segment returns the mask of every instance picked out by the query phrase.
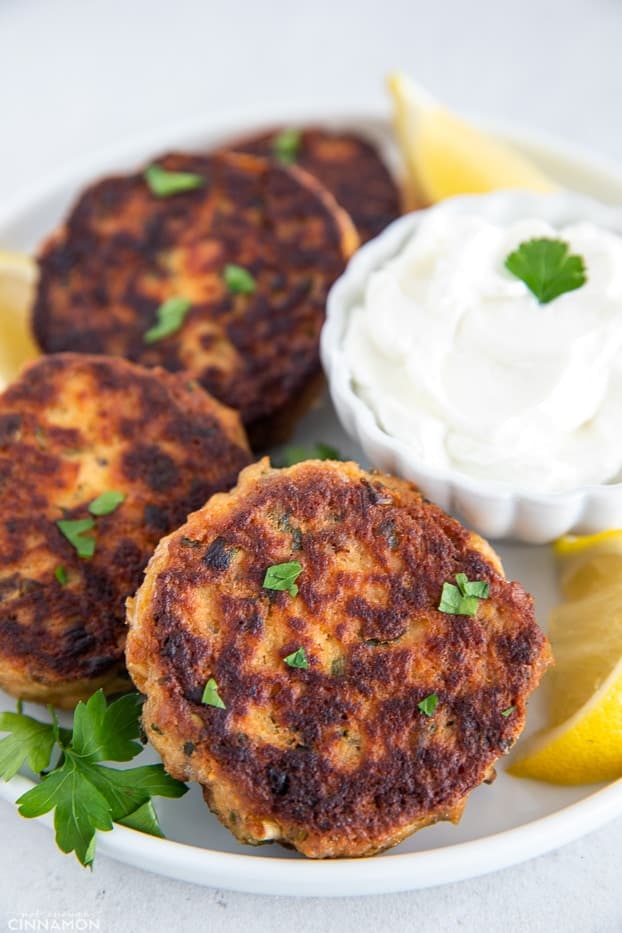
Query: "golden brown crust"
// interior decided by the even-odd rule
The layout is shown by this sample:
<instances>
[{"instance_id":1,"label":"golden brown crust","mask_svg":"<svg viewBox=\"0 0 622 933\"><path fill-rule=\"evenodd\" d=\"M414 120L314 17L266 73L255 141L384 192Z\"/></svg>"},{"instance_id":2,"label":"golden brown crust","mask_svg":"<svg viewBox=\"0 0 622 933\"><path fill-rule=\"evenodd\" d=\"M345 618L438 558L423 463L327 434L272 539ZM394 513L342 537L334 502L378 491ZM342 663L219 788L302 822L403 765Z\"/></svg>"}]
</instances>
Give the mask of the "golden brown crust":
<instances>
[{"instance_id":1,"label":"golden brown crust","mask_svg":"<svg viewBox=\"0 0 622 933\"><path fill-rule=\"evenodd\" d=\"M70 707L102 685L111 693L131 686L123 665L125 598L136 589L147 560L160 537L180 524L215 491L232 486L240 468L249 463L248 447L237 414L221 405L185 377L161 371L149 371L121 359L62 353L37 360L0 398L0 686L19 697ZM96 550L92 559L82 559L57 527L57 520L89 518L88 503L108 489L125 493L126 499L113 513L96 518ZM64 567L69 578L65 586L54 577L57 567Z\"/></svg>"},{"instance_id":2,"label":"golden brown crust","mask_svg":"<svg viewBox=\"0 0 622 933\"><path fill-rule=\"evenodd\" d=\"M363 243L376 236L402 213L400 191L373 144L355 133L330 131L311 127L301 131L299 144L296 154L296 164L316 177L334 196L336 200L350 215ZM274 156L274 142L281 130L273 129L251 137L233 141L228 148L263 156Z\"/></svg>"},{"instance_id":3,"label":"golden brown crust","mask_svg":"<svg viewBox=\"0 0 622 933\"><path fill-rule=\"evenodd\" d=\"M186 370L217 398L240 411L253 446L272 441L269 425L286 423L288 407L297 404L320 373L318 346L327 292L359 241L349 217L314 178L296 167L289 170L267 160L244 154L223 153L208 157L174 153L157 160L167 170L197 173L207 179L203 188L161 199L151 193L141 173L104 179L84 192L63 227L46 242L39 256L40 276L34 312L34 332L46 353L67 350L123 356L147 366L159 365L171 371ZM158 305L171 296L183 296L193 303L180 330L162 340L147 345L143 336L154 324ZM222 276L226 264L241 265L256 278L254 294L230 294Z\"/></svg>"},{"instance_id":4,"label":"golden brown crust","mask_svg":"<svg viewBox=\"0 0 622 933\"><path fill-rule=\"evenodd\" d=\"M458 820L469 791L489 777L496 758L508 750L524 726L525 702L551 658L547 642L534 621L532 600L518 584L505 581L498 560L483 541L422 498L414 486L392 477L367 473L352 463L308 461L278 472L265 460L244 470L234 491L218 495L157 547L136 597L128 606L127 666L138 688L148 696L143 715L147 733L173 776L201 782L208 804L240 840L255 843L277 839L312 857L367 856L399 842L412 831L441 819ZM459 572L490 582L491 598L481 601L476 618L438 612L442 586ZM267 567L292 560L302 565L297 596L262 588ZM215 677L226 711L202 704L202 692L209 677ZM303 646L309 662L308 670L290 668L283 659ZM433 692L440 700L434 716L428 718L417 705ZM510 717L500 715L511 706L517 707Z\"/></svg>"}]
</instances>

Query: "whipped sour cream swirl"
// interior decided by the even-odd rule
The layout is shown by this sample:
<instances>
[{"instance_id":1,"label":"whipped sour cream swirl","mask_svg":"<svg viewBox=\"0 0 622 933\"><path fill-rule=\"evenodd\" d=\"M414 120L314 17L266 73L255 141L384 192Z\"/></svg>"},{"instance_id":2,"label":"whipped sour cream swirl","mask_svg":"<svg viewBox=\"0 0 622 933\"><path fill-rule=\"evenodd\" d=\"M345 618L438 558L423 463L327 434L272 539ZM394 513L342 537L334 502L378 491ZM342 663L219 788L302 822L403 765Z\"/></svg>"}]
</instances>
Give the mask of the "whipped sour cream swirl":
<instances>
[{"instance_id":1,"label":"whipped sour cream swirl","mask_svg":"<svg viewBox=\"0 0 622 933\"><path fill-rule=\"evenodd\" d=\"M370 275L361 306L352 310L345 338L345 349L357 394L372 408L380 425L429 465L452 468L477 478L500 481L531 490L551 492L617 479L622 467L622 237L585 221L557 229L539 219L526 219L501 227L476 216L451 216L431 210L395 258ZM526 240L543 237L563 240L586 261L587 283L541 306L524 283L504 268L505 257Z\"/></svg>"}]
</instances>

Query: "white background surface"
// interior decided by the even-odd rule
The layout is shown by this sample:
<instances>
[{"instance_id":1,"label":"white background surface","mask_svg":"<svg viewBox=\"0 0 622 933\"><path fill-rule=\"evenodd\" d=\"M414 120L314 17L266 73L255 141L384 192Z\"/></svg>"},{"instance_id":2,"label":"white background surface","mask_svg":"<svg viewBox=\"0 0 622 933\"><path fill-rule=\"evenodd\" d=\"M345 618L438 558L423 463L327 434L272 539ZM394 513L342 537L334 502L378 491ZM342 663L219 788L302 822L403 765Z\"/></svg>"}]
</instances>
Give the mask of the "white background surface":
<instances>
[{"instance_id":1,"label":"white background surface","mask_svg":"<svg viewBox=\"0 0 622 933\"><path fill-rule=\"evenodd\" d=\"M622 129L619 118L622 96L622 3L617 0L407 0L214 0L0 0L0 200L100 147L168 122L241 110L330 105L379 107L384 103L383 76L390 68L403 67L456 108L553 132L622 160ZM152 929L179 930L420 931L551 931L599 933L622 930L622 825L620 821L559 852L499 874L453 886L400 895L333 901L270 899L206 890L161 879L100 859L92 876L57 854L47 830L21 820L5 805L0 807L0 929L10 929L21 912L85 912L106 933L139 933Z\"/></svg>"}]
</instances>

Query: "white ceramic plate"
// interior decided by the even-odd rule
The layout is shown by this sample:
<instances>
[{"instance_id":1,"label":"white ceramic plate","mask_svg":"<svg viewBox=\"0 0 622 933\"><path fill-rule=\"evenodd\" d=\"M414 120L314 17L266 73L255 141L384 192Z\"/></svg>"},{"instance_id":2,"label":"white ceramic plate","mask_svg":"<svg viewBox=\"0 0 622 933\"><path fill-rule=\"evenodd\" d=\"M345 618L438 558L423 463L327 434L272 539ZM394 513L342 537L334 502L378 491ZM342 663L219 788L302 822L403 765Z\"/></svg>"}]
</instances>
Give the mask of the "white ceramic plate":
<instances>
[{"instance_id":1,"label":"white ceramic plate","mask_svg":"<svg viewBox=\"0 0 622 933\"><path fill-rule=\"evenodd\" d=\"M373 894L420 888L460 880L502 868L550 850L590 831L622 813L622 780L606 786L562 788L510 777L501 762L494 785L480 787L473 793L460 826L441 824L425 829L386 854L367 860L309 861L274 845L254 849L240 846L207 810L196 787L181 801L157 801L166 840L156 839L122 827L98 835L98 851L133 865L187 881L254 893L325 896ZM362 114L343 116L312 113L271 114L261 122L256 117L202 121L197 125L172 127L157 135L118 147L67 171L60 179L37 184L23 196L17 197L0 211L0 246L31 251L62 217L83 184L111 171L125 170L169 148L207 148L254 126L312 122L358 129L378 141L392 164L396 159L386 119ZM602 159L555 142L496 127L488 127L515 144L564 185L611 202L622 203L622 172ZM539 622L545 626L549 609L557 597L553 564L549 549L505 544L499 548L509 577L520 580L535 596ZM361 453L344 435L326 398L300 423L295 440L329 442L351 457L362 461ZM21 775L8 784L0 783L0 797L12 803L31 783ZM539 727L543 720L543 690L530 703L528 733ZM0 691L0 710L14 709L14 702ZM31 707L33 715L41 715L39 708Z\"/></svg>"}]
</instances>

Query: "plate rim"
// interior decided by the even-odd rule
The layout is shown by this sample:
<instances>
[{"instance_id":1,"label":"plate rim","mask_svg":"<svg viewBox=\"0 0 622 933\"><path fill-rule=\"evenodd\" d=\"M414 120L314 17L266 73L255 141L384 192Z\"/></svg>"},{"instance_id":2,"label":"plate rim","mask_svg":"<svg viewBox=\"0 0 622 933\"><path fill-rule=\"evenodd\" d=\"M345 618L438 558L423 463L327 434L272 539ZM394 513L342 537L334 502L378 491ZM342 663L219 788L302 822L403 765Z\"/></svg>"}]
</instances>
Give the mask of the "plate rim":
<instances>
[{"instance_id":1,"label":"plate rim","mask_svg":"<svg viewBox=\"0 0 622 933\"><path fill-rule=\"evenodd\" d=\"M472 840L416 852L388 854L381 858L320 861L234 853L153 837L116 824L110 833L98 833L98 852L128 864L180 880L242 892L286 896L314 896L327 897L392 893L451 883L506 868L569 843L622 815L622 777L551 813L509 829ZM189 145L183 140L229 136L278 123L388 126L387 112L373 108L303 108L271 109L264 118L255 110L216 111L136 134L117 143L97 149L8 196L0 209L0 242L5 245L1 230L36 210L39 203L72 187L77 194L81 185L116 166L130 165L173 145ZM474 118L473 123L502 138L539 151L558 160L609 177L622 186L622 166L613 159L547 133L523 129L508 122ZM0 799L12 803L34 783L20 774L8 783L0 783ZM39 820L52 828L50 814Z\"/></svg>"}]
</instances>

